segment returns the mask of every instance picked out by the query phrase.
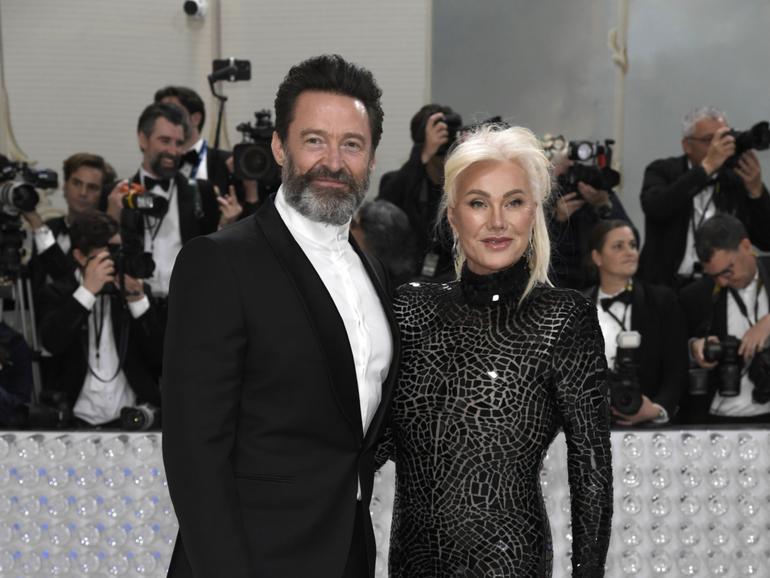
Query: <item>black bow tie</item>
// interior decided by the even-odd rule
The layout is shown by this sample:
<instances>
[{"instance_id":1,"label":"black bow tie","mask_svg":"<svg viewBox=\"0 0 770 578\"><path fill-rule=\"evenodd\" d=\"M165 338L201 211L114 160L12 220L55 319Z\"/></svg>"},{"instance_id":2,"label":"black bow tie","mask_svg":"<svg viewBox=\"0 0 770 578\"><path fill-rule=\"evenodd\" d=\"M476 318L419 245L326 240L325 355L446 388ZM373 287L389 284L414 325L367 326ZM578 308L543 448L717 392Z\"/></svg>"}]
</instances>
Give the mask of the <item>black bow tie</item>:
<instances>
[{"instance_id":1,"label":"black bow tie","mask_svg":"<svg viewBox=\"0 0 770 578\"><path fill-rule=\"evenodd\" d=\"M163 189L164 191L168 191L170 184L170 179L156 179L152 177L145 175L143 181L144 186L147 192L152 190L156 185Z\"/></svg>"},{"instance_id":2,"label":"black bow tie","mask_svg":"<svg viewBox=\"0 0 770 578\"><path fill-rule=\"evenodd\" d=\"M604 298L600 298L600 304L604 311L608 311L614 302L618 302L630 305L632 301L632 294L630 290L625 290L612 297Z\"/></svg>"},{"instance_id":3,"label":"black bow tie","mask_svg":"<svg viewBox=\"0 0 770 578\"><path fill-rule=\"evenodd\" d=\"M197 150L191 149L185 153L182 157L181 162L182 165L187 164L191 165L193 167L197 167L200 161L200 156Z\"/></svg>"}]
</instances>

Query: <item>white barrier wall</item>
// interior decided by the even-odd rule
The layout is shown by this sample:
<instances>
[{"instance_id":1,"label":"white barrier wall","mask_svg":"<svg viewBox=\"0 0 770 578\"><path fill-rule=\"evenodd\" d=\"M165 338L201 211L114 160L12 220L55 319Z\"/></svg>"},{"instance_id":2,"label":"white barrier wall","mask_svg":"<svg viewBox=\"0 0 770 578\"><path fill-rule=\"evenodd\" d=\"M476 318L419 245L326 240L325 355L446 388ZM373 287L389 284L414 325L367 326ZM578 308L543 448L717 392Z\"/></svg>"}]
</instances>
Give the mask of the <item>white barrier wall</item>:
<instances>
[{"instance_id":1,"label":"white barrier wall","mask_svg":"<svg viewBox=\"0 0 770 578\"><path fill-rule=\"evenodd\" d=\"M8 432L0 435L0 576L134 577L165 576L178 525L168 496L160 449L159 433L78 432ZM614 494L615 508L607 577L693 576L770 577L770 434L767 430L613 431ZM554 578L570 576L570 548L569 497L566 476L566 448L561 434L549 451L541 475L541 485L550 515L554 546ZM389 464L377 475L371 508L378 545L377 578L385 578L393 492L394 464Z\"/></svg>"}]
</instances>

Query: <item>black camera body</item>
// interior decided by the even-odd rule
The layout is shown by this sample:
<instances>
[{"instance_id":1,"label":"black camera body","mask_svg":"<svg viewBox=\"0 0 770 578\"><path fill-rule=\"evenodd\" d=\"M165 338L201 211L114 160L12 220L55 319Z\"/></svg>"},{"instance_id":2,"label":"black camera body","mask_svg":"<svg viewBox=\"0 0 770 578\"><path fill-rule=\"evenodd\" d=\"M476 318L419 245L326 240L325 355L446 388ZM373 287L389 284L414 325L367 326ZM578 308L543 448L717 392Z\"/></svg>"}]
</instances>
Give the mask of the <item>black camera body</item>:
<instances>
[{"instance_id":1,"label":"black camera body","mask_svg":"<svg viewBox=\"0 0 770 578\"><path fill-rule=\"evenodd\" d=\"M269 110L263 109L255 113L255 123L241 123L235 129L242 133L244 140L233 148L234 170L234 177L243 180L254 180L258 182L260 197L271 194L277 190L281 183L281 168L274 159L271 146L272 136L275 129Z\"/></svg>"},{"instance_id":2,"label":"black camera body","mask_svg":"<svg viewBox=\"0 0 770 578\"><path fill-rule=\"evenodd\" d=\"M9 161L6 157L0 155L0 207L7 215L16 216L23 212L32 212L39 202L39 196L35 188L49 189L58 187L58 177L55 171L49 169L35 170L31 168L25 163Z\"/></svg>"},{"instance_id":3,"label":"black camera body","mask_svg":"<svg viewBox=\"0 0 770 578\"><path fill-rule=\"evenodd\" d=\"M445 156L457 139L458 134L462 129L462 119L460 115L456 113L443 113L443 117L434 120L434 123L444 122L447 126L448 134L448 140L436 152L436 156ZM427 125L431 115L425 117L416 134L420 137L414 142L419 143L424 142Z\"/></svg>"},{"instance_id":4,"label":"black camera body","mask_svg":"<svg viewBox=\"0 0 770 578\"><path fill-rule=\"evenodd\" d=\"M720 376L719 394L724 397L734 397L738 395L740 391L741 373L743 366L743 359L738 353L741 340L731 335L729 335L717 342L709 341L705 341L703 355L705 361L712 363L717 362Z\"/></svg>"},{"instance_id":5,"label":"black camera body","mask_svg":"<svg viewBox=\"0 0 770 578\"><path fill-rule=\"evenodd\" d=\"M638 373L638 365L635 359L635 354L641 344L641 335L636 331L621 331L617 337L617 351L613 368L608 371L608 376L610 395L610 402L613 407L625 415L634 415L639 411L642 405L642 396Z\"/></svg>"},{"instance_id":6,"label":"black camera body","mask_svg":"<svg viewBox=\"0 0 770 578\"><path fill-rule=\"evenodd\" d=\"M563 193L576 192L580 196L578 189L578 182L582 182L598 190L610 191L620 183L620 174L611 168L614 140L610 139L605 139L604 143L587 141L570 141L567 148L568 152L567 158L572 162L571 166L557 178L558 184Z\"/></svg>"},{"instance_id":7,"label":"black camera body","mask_svg":"<svg viewBox=\"0 0 770 578\"><path fill-rule=\"evenodd\" d=\"M752 397L755 402L759 404L770 402L770 348L766 348L761 350L755 354L749 366L748 375L754 385L754 389L752 393Z\"/></svg>"},{"instance_id":8,"label":"black camera body","mask_svg":"<svg viewBox=\"0 0 770 578\"><path fill-rule=\"evenodd\" d=\"M160 426L160 409L148 403L144 403L133 407L123 407L120 412L120 420L122 429L129 431L144 431Z\"/></svg>"},{"instance_id":9,"label":"black camera body","mask_svg":"<svg viewBox=\"0 0 770 578\"><path fill-rule=\"evenodd\" d=\"M731 130L726 133L733 136L735 140L735 153L725 161L724 166L731 168L737 165L741 155L749 150L767 150L770 146L770 123L767 121L762 121L757 123L748 130L742 131Z\"/></svg>"},{"instance_id":10,"label":"black camera body","mask_svg":"<svg viewBox=\"0 0 770 578\"><path fill-rule=\"evenodd\" d=\"M145 241L144 234L144 218L147 213L137 208L124 208L121 212L120 225L121 245L109 245L110 254L115 264L116 277L125 274L138 279L146 279L151 277L155 269L155 264L151 253L145 251L144 246Z\"/></svg>"}]
</instances>

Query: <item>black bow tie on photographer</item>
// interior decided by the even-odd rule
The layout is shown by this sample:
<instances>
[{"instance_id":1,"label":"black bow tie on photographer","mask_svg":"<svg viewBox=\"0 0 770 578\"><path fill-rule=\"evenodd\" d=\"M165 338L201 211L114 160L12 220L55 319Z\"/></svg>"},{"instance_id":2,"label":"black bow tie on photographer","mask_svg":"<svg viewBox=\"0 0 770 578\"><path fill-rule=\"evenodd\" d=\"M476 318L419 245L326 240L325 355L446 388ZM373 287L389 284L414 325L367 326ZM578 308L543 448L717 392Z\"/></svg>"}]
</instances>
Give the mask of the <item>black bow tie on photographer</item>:
<instances>
[{"instance_id":1,"label":"black bow tie on photographer","mask_svg":"<svg viewBox=\"0 0 770 578\"><path fill-rule=\"evenodd\" d=\"M614 302L618 302L630 305L632 301L632 294L629 290L625 290L612 297L604 298L600 299L600 303L604 311L608 311Z\"/></svg>"},{"instance_id":2,"label":"black bow tie on photographer","mask_svg":"<svg viewBox=\"0 0 770 578\"><path fill-rule=\"evenodd\" d=\"M152 177L148 176L144 176L143 183L145 188L148 192L152 190L156 185L163 189L164 191L168 191L170 184L170 179L156 179Z\"/></svg>"},{"instance_id":3,"label":"black bow tie on photographer","mask_svg":"<svg viewBox=\"0 0 770 578\"><path fill-rule=\"evenodd\" d=\"M191 149L185 153L182 157L181 161L181 165L188 164L194 167L198 165L200 160L200 156L197 150Z\"/></svg>"}]
</instances>

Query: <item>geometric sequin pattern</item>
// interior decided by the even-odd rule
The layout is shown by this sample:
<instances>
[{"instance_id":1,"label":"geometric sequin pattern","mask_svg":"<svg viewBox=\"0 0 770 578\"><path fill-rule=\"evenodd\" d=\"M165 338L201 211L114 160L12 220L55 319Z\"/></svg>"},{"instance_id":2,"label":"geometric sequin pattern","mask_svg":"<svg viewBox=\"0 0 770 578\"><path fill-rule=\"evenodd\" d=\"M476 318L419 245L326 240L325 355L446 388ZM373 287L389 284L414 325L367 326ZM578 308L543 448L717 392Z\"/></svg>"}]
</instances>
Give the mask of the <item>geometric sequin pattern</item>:
<instances>
[{"instance_id":1,"label":"geometric sequin pattern","mask_svg":"<svg viewBox=\"0 0 770 578\"><path fill-rule=\"evenodd\" d=\"M594 306L574 291L537 286L520 306L517 295L482 305L468 303L458 281L445 284L413 284L400 287L394 306L399 322L403 346L399 381L392 408L392 422L386 441L378 451L378 463L391 458L396 462L396 490L389 556L389 575L393 578L427 578L550 577L553 562L549 527L539 483L539 471L545 452L561 426L568 442L568 473L572 499L573 577L603 577L612 515L612 474L604 346Z\"/></svg>"}]
</instances>

